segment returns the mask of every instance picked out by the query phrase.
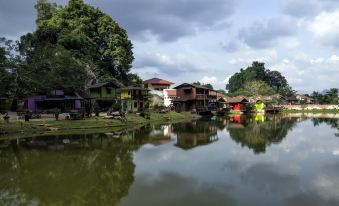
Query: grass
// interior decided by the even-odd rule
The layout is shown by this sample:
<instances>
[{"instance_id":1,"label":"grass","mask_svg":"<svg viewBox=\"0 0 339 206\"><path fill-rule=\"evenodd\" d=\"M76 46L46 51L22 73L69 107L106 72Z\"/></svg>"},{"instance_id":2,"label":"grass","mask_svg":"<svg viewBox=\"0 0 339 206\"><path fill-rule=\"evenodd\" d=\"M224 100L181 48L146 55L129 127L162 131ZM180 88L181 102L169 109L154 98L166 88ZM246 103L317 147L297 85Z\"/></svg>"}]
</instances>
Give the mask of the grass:
<instances>
[{"instance_id":1,"label":"grass","mask_svg":"<svg viewBox=\"0 0 339 206\"><path fill-rule=\"evenodd\" d=\"M2 130L7 134L0 138L16 137L31 136L49 134L73 134L91 132L89 133L122 130L120 129L138 127L144 124L150 123L155 124L161 124L181 121L190 120L195 117L189 113L182 113L171 112L167 113L151 113L150 119L146 119L138 115L132 114L126 114L127 122L123 122L119 120L111 119L105 119L101 117L94 117L83 120L70 120L50 121L52 120L44 121L31 121L27 122L19 121L15 121L5 124L2 120L0 123L0 130Z\"/></svg>"}]
</instances>

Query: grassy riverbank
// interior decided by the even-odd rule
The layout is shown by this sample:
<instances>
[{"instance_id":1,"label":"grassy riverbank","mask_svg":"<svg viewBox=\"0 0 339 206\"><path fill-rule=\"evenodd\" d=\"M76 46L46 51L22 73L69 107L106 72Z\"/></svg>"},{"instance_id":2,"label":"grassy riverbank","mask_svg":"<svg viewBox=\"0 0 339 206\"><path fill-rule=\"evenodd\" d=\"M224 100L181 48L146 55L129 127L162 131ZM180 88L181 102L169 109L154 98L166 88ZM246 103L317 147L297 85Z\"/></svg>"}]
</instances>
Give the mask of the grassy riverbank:
<instances>
[{"instance_id":1,"label":"grassy riverbank","mask_svg":"<svg viewBox=\"0 0 339 206\"><path fill-rule=\"evenodd\" d=\"M339 113L339 109L307 109L307 110L305 109L301 110L289 109L285 109L281 112L286 113L306 113L321 114L319 113L328 114L337 114Z\"/></svg>"},{"instance_id":2,"label":"grassy riverbank","mask_svg":"<svg viewBox=\"0 0 339 206\"><path fill-rule=\"evenodd\" d=\"M132 114L126 114L127 122L123 122L119 120L113 119L105 119L101 117L96 117L88 118L84 120L63 120L57 121L45 120L38 120L26 122L20 121L15 121L5 124L2 120L0 123L0 127L6 134L0 137L6 138L11 137L30 136L46 134L70 134L85 133L89 132L91 133L109 131L115 131L127 128L131 128L138 127L144 124L151 123L156 124L173 123L171 122L187 121L196 118L196 117L189 113L182 113L171 112L167 113L151 113L150 119L146 119L138 115Z\"/></svg>"}]
</instances>

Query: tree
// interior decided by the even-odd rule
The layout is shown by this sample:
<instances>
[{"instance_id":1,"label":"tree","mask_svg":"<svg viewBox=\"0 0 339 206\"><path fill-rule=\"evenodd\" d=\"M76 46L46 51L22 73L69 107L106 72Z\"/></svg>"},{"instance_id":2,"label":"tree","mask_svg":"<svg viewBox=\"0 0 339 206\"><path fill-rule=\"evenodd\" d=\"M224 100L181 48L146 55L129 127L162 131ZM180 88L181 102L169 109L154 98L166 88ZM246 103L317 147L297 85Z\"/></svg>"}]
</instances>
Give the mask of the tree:
<instances>
[{"instance_id":1,"label":"tree","mask_svg":"<svg viewBox=\"0 0 339 206\"><path fill-rule=\"evenodd\" d=\"M37 89L47 90L53 86L57 87L63 82L67 88L74 89L79 89L80 85L84 86L93 82L117 80L125 84L129 84L131 79L128 74L130 70L133 59L132 44L128 37L127 32L122 28L109 16L98 9L84 3L83 0L71 0L64 6L60 6L50 3L46 0L39 0L35 6L37 13L37 28L33 33L29 33L21 37L19 48L20 53L26 61L28 69L41 73L45 77L53 77L55 74L55 81L45 86L41 82ZM61 72L67 72L67 75L60 76ZM79 85L75 85L73 80L78 80ZM82 78L86 72L87 79ZM37 80L35 77L31 80Z\"/></svg>"},{"instance_id":2,"label":"tree","mask_svg":"<svg viewBox=\"0 0 339 206\"><path fill-rule=\"evenodd\" d=\"M244 86L239 90L237 92L239 95L252 96L266 95L270 95L274 94L274 91L266 82L262 81L249 81L251 82L246 82Z\"/></svg>"},{"instance_id":3,"label":"tree","mask_svg":"<svg viewBox=\"0 0 339 206\"><path fill-rule=\"evenodd\" d=\"M328 90L327 90L325 94L322 94L316 91L313 92L311 96L313 97L316 103L321 104L338 104L339 99L338 98L338 89L336 88L332 88Z\"/></svg>"},{"instance_id":4,"label":"tree","mask_svg":"<svg viewBox=\"0 0 339 206\"><path fill-rule=\"evenodd\" d=\"M231 76L227 85L226 86L226 90L227 88L230 93L233 93L244 87L244 86L247 82L254 81L263 81L265 82L277 92L282 93L288 85L287 81L285 78L280 72L276 71L271 71L265 68L265 64L260 62L253 62L251 66L247 67L245 70L243 69Z\"/></svg>"},{"instance_id":5,"label":"tree","mask_svg":"<svg viewBox=\"0 0 339 206\"><path fill-rule=\"evenodd\" d=\"M209 89L213 90L213 86L211 84L207 83L208 84L203 84L198 81L197 82L193 82L193 85L199 86Z\"/></svg>"}]
</instances>

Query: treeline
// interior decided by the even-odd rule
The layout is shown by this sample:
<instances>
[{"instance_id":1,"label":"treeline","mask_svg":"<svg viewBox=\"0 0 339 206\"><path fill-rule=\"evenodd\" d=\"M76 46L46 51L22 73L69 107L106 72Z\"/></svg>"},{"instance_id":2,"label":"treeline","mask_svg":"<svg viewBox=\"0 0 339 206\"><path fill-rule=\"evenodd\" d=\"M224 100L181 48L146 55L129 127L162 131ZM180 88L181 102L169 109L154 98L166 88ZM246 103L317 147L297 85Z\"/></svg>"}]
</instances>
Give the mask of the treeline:
<instances>
[{"instance_id":1,"label":"treeline","mask_svg":"<svg viewBox=\"0 0 339 206\"><path fill-rule=\"evenodd\" d=\"M294 92L288 83L285 77L278 71L272 71L265 68L265 63L254 61L256 62L251 63L253 64L245 69L242 69L238 72L231 76L227 85L226 84L226 88L231 96L241 95L250 96L265 95L269 95L277 93L284 95L290 95Z\"/></svg>"},{"instance_id":2,"label":"treeline","mask_svg":"<svg viewBox=\"0 0 339 206\"><path fill-rule=\"evenodd\" d=\"M339 104L338 91L338 89L336 88L332 88L327 91L322 93L315 91L310 95L313 99L314 98L315 103L322 104Z\"/></svg>"},{"instance_id":3,"label":"treeline","mask_svg":"<svg viewBox=\"0 0 339 206\"><path fill-rule=\"evenodd\" d=\"M69 0L67 4L63 6L56 5L45 0L38 0L35 6L37 11L36 30L21 36L20 40L14 41L3 38L0 39L0 96L18 99L26 97L31 94L43 92L48 92L55 88L61 88L65 90L76 91L82 91L86 86L97 82L116 81L125 85L134 84L141 84L141 79L135 74L129 73L134 59L132 50L133 46L131 42L128 38L127 32L121 27L109 16L98 9L84 3L83 0Z\"/></svg>"}]
</instances>

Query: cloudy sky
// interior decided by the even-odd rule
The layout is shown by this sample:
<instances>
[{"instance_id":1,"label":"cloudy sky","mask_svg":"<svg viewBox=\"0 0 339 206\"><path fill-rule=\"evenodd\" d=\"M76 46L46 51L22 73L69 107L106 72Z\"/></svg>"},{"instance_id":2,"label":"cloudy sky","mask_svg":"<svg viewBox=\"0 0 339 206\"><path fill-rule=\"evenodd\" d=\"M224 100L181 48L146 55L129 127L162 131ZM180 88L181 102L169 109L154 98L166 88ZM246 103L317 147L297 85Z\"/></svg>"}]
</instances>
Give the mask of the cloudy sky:
<instances>
[{"instance_id":1,"label":"cloudy sky","mask_svg":"<svg viewBox=\"0 0 339 206\"><path fill-rule=\"evenodd\" d=\"M331 87L339 87L339 0L191 0L84 0L99 8L110 15L122 26L126 29L134 45L135 60L133 64L133 72L137 73L144 79L156 76L177 83L199 81L212 84L217 88L224 88L229 77L241 68L245 68L255 60L265 62L268 69L280 71L285 76L292 87L301 92L321 91ZM35 0L0 0L0 35L14 39L27 32L34 30L34 23L36 14L34 8ZM64 4L67 0L54 0L59 4Z\"/></svg>"}]
</instances>

